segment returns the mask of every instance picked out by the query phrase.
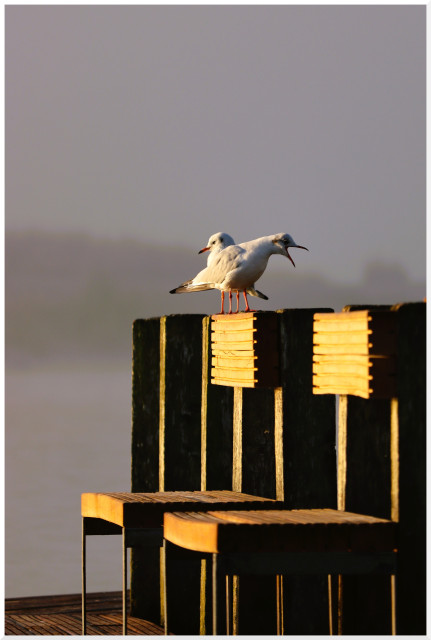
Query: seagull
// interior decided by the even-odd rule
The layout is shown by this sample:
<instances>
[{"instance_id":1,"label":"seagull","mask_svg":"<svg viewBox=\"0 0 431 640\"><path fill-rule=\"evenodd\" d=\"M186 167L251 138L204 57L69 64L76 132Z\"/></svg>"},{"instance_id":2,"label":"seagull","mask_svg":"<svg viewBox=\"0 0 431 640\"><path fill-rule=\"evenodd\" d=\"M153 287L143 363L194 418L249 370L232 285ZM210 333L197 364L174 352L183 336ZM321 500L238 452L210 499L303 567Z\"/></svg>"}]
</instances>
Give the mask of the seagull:
<instances>
[{"instance_id":1,"label":"seagull","mask_svg":"<svg viewBox=\"0 0 431 640\"><path fill-rule=\"evenodd\" d=\"M235 245L235 240L228 234L223 232L219 232L210 236L210 237L205 247L199 251L199 254L209 251L207 262L207 266L210 266L217 254L228 246ZM268 300L267 296L261 292L256 290L253 285L247 288L247 294L266 300ZM229 289L229 313L232 313L232 291ZM239 292L237 289L236 294L237 309L235 313L238 313L239 309ZM224 294L222 291L222 296L224 299Z\"/></svg>"},{"instance_id":2,"label":"seagull","mask_svg":"<svg viewBox=\"0 0 431 640\"><path fill-rule=\"evenodd\" d=\"M263 237L236 245L230 245L218 253L207 267L197 274L194 278L183 283L169 293L179 293L219 289L222 293L222 307L219 314L223 314L224 292L229 291L242 291L245 299L245 311L252 311L248 305L247 294L247 289L251 286L261 277L265 270L270 256L274 254L279 254L288 258L295 268L295 264L289 253L289 248L299 248L309 251L306 247L296 244L291 235L284 233Z\"/></svg>"}]
</instances>

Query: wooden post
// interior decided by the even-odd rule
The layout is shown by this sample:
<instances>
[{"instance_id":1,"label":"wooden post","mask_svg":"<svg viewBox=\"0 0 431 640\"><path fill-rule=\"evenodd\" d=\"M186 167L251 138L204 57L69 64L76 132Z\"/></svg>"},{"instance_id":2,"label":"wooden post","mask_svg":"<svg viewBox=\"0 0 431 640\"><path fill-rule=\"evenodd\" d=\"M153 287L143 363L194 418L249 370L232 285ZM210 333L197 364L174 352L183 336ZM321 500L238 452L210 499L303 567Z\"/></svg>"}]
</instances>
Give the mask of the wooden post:
<instances>
[{"instance_id":1,"label":"wooden post","mask_svg":"<svg viewBox=\"0 0 431 640\"><path fill-rule=\"evenodd\" d=\"M210 330L211 316L205 316L202 321L202 378L201 429L201 490L227 490L232 488L232 453L233 431L233 388L211 384L211 349ZM211 560L201 559L200 635L207 635L211 632L212 624L211 573L212 575ZM225 629L224 607L218 613L221 629ZM224 589L224 584L220 581L220 590Z\"/></svg>"},{"instance_id":2,"label":"wooden post","mask_svg":"<svg viewBox=\"0 0 431 640\"><path fill-rule=\"evenodd\" d=\"M412 303L399 305L394 308L398 322L398 408L399 442L399 564L396 582L397 621L397 635L426 635L426 423L426 303Z\"/></svg>"},{"instance_id":3,"label":"wooden post","mask_svg":"<svg viewBox=\"0 0 431 640\"><path fill-rule=\"evenodd\" d=\"M211 355L210 328L211 316L205 316L202 322L202 395L201 418L202 451L201 456L202 461L201 490L223 490L230 489L232 485L232 450L233 428L233 388L211 384Z\"/></svg>"},{"instance_id":4,"label":"wooden post","mask_svg":"<svg viewBox=\"0 0 431 640\"><path fill-rule=\"evenodd\" d=\"M329 396L312 396L313 314L331 309L309 309L304 310L282 310L276 314L279 322L280 387L275 389L250 389L234 388L234 430L233 489L285 500L287 508L302 507L335 507L336 499L335 424L335 399ZM234 600L238 599L239 617L234 616L234 630L241 634L276 634L277 594L284 594L283 620L285 633L327 634L329 628L327 576L284 579L284 585L272 577L255 579L249 576L240 578L240 589L236 588L239 582L234 580ZM314 615L309 615L310 605Z\"/></svg>"},{"instance_id":5,"label":"wooden post","mask_svg":"<svg viewBox=\"0 0 431 640\"><path fill-rule=\"evenodd\" d=\"M276 392L276 440L277 498L284 499L287 508L314 508L322 507L335 508L336 502L335 397L326 395L318 396L312 394L313 315L319 312L331 312L333 309L292 309L279 311L280 321L280 366L281 390ZM328 576L283 576L284 617L284 634L327 635L329 630Z\"/></svg>"},{"instance_id":6,"label":"wooden post","mask_svg":"<svg viewBox=\"0 0 431 640\"><path fill-rule=\"evenodd\" d=\"M160 318L153 318L144 320L136 320L133 325L132 399L132 439L131 488L132 492L146 492L157 491L159 486L159 372L160 350ZM159 548L140 548L131 550L131 615L160 624L160 600L159 596L160 582Z\"/></svg>"},{"instance_id":7,"label":"wooden post","mask_svg":"<svg viewBox=\"0 0 431 640\"><path fill-rule=\"evenodd\" d=\"M159 487L159 491L199 490L201 486L201 437L202 315L174 315L161 318L160 345L160 362ZM172 593L174 597L168 599L168 630L177 635L199 634L200 624L200 557L191 552L169 545L166 558L166 581L168 593Z\"/></svg>"},{"instance_id":8,"label":"wooden post","mask_svg":"<svg viewBox=\"0 0 431 640\"><path fill-rule=\"evenodd\" d=\"M132 464L132 491L199 490L201 485L201 382L202 360L202 315L193 314L162 317L154 320L137 320L134 325ZM176 595L169 604L169 628L175 634L199 633L199 598L200 560L192 554L171 548L167 563L170 588ZM132 572L132 614L164 624L163 596L157 587L163 588L164 580L159 579L165 563L160 562L158 549L148 551L135 549L133 553Z\"/></svg>"},{"instance_id":9,"label":"wooden post","mask_svg":"<svg viewBox=\"0 0 431 640\"><path fill-rule=\"evenodd\" d=\"M368 400L352 396L340 396L339 407L338 440L342 447L338 462L338 508L385 518L391 518L391 486L390 429L391 401L387 399L374 399ZM345 634L391 634L390 604L391 586L390 578L386 576L339 576L339 589L338 632ZM390 310L389 305L348 305L342 311L359 311L369 309Z\"/></svg>"},{"instance_id":10,"label":"wooden post","mask_svg":"<svg viewBox=\"0 0 431 640\"><path fill-rule=\"evenodd\" d=\"M391 518L391 493L390 426L391 402L387 399L367 399L351 396L340 397L339 427L339 440L345 441L345 485L339 487L339 507L349 511L385 518ZM342 609L340 610L339 631L346 635L391 634L390 576L366 576L343 576L339 583L342 587ZM343 456L338 462L343 465Z\"/></svg>"},{"instance_id":11,"label":"wooden post","mask_svg":"<svg viewBox=\"0 0 431 640\"><path fill-rule=\"evenodd\" d=\"M339 477L345 477L345 482L339 486L339 508L377 516L399 520L399 550L398 573L396 580L396 627L398 635L426 634L425 615L425 488L426 484L425 463L425 303L396 305L393 310L397 318L397 398L384 400L347 397L340 398L339 440L345 440L345 470L341 469L339 460ZM338 630L344 634L389 634L391 630L391 592L393 581L387 576L344 576L340 582L342 586L342 607ZM346 310L356 310L361 307L347 307Z\"/></svg>"},{"instance_id":12,"label":"wooden post","mask_svg":"<svg viewBox=\"0 0 431 640\"><path fill-rule=\"evenodd\" d=\"M233 490L240 491L269 498L276 498L274 419L274 389L244 389L237 387L234 392L234 449L233 472ZM233 580L234 609L233 622L234 634L275 635L277 630L277 619L276 580L275 576L242 576Z\"/></svg>"}]
</instances>

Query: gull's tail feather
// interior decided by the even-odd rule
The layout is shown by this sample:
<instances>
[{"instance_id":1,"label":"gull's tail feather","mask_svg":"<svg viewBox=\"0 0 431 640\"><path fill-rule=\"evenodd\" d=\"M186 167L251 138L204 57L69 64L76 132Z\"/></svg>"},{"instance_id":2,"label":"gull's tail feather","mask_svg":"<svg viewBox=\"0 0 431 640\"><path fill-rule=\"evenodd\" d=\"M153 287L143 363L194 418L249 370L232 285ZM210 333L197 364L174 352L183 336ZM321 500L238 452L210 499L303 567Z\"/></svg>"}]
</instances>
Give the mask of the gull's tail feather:
<instances>
[{"instance_id":1,"label":"gull's tail feather","mask_svg":"<svg viewBox=\"0 0 431 640\"><path fill-rule=\"evenodd\" d=\"M249 287L248 289L247 287L247 293L252 296L253 296L266 300L268 300L268 296L257 290L253 287Z\"/></svg>"},{"instance_id":2,"label":"gull's tail feather","mask_svg":"<svg viewBox=\"0 0 431 640\"><path fill-rule=\"evenodd\" d=\"M203 291L210 290L215 288L212 283L197 283L195 284L191 281L187 281L176 288L170 291L171 294L180 293L199 291Z\"/></svg>"}]
</instances>

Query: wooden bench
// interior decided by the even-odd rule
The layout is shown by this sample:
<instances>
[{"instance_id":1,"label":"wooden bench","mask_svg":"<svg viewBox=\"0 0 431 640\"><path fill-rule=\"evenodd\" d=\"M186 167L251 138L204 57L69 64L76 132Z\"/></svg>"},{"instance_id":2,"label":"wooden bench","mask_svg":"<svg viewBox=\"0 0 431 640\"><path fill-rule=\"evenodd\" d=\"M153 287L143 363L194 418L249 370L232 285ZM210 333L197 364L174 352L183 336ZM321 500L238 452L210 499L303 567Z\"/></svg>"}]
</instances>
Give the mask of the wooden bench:
<instances>
[{"instance_id":1,"label":"wooden bench","mask_svg":"<svg viewBox=\"0 0 431 640\"><path fill-rule=\"evenodd\" d=\"M164 517L164 536L166 541L193 551L212 554L213 570L213 635L223 633L217 616L220 608L218 582L222 576L226 576L226 635L235 630L230 610L232 585L229 576L247 574L258 575L349 574L395 574L397 551L397 523L389 520L331 509L303 509L299 510L245 510L194 512L167 512ZM395 584L393 579L391 592L392 600L391 623L395 634ZM282 609L280 602L277 607L277 630L282 628L280 617ZM332 634L332 610L329 606L329 627Z\"/></svg>"},{"instance_id":2,"label":"wooden bench","mask_svg":"<svg viewBox=\"0 0 431 640\"><path fill-rule=\"evenodd\" d=\"M84 493L81 497L82 535L82 634L85 635L87 626L86 621L87 612L86 599L86 536L91 535L122 535L123 549L123 635L127 635L127 549L145 546L163 546L163 518L165 513L172 511L178 512L183 511L187 512L224 509L237 509L244 506L254 509L263 508L267 509L280 507L281 503L273 500L234 491L168 491L164 492L144 493L117 492L107 493ZM164 591L166 598L166 587Z\"/></svg>"}]
</instances>

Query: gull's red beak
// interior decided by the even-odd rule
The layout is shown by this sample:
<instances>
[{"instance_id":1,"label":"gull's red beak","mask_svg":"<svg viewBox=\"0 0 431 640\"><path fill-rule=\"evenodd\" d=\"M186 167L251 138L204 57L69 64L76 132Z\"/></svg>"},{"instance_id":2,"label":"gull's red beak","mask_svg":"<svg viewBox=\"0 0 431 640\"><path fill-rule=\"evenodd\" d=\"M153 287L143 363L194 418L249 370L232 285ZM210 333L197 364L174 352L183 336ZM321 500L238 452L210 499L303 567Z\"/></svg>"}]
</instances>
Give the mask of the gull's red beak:
<instances>
[{"instance_id":1,"label":"gull's red beak","mask_svg":"<svg viewBox=\"0 0 431 640\"><path fill-rule=\"evenodd\" d=\"M293 265L295 268L296 266L290 254L289 253L288 248L286 248L286 250L287 256Z\"/></svg>"},{"instance_id":2,"label":"gull's red beak","mask_svg":"<svg viewBox=\"0 0 431 640\"><path fill-rule=\"evenodd\" d=\"M207 247L202 248L198 253L200 254L209 250L211 248L207 246Z\"/></svg>"},{"instance_id":3,"label":"gull's red beak","mask_svg":"<svg viewBox=\"0 0 431 640\"><path fill-rule=\"evenodd\" d=\"M292 258L289 253L288 248L287 246L286 249L287 256L292 263L295 268L296 266ZM309 250L305 247L300 245L294 245L295 248L300 248L308 251Z\"/></svg>"}]
</instances>

